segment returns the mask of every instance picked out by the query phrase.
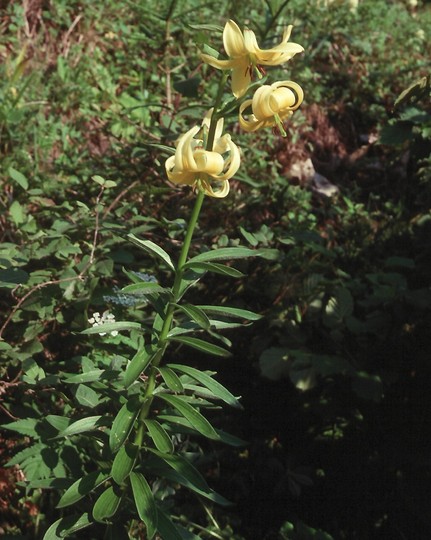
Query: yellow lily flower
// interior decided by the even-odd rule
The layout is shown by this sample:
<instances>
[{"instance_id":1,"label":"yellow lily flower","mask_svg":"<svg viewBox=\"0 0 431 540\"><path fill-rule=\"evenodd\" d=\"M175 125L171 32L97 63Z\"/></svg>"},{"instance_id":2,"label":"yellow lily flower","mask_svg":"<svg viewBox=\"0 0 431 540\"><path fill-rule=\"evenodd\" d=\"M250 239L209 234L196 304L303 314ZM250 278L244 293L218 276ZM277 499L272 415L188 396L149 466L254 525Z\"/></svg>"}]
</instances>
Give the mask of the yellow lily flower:
<instances>
[{"instance_id":1,"label":"yellow lily flower","mask_svg":"<svg viewBox=\"0 0 431 540\"><path fill-rule=\"evenodd\" d=\"M277 125L284 137L286 134L283 127L283 121L292 115L294 110L296 110L302 103L304 96L302 88L296 83L292 81L281 81L270 85L264 85L258 88L252 99L247 100L242 103L239 110L239 121L241 128L248 132L253 132L262 128ZM252 113L244 117L244 111L251 107Z\"/></svg>"},{"instance_id":2,"label":"yellow lily flower","mask_svg":"<svg viewBox=\"0 0 431 540\"><path fill-rule=\"evenodd\" d=\"M277 46L267 50L260 49L254 32L246 28L243 34L238 26L233 20L229 20L224 27L223 36L224 49L230 58L229 60L219 60L207 54L201 54L202 60L207 63L218 69L232 69L232 91L235 97L240 98L245 94L250 83L252 74L254 67L257 71L260 78L262 76L259 67L263 65L273 66L282 64L289 60L296 54L304 50L301 45L294 43L288 43L293 26L291 24L284 30L282 42Z\"/></svg>"},{"instance_id":3,"label":"yellow lily flower","mask_svg":"<svg viewBox=\"0 0 431 540\"><path fill-rule=\"evenodd\" d=\"M209 196L220 198L225 197L229 192L229 180L237 171L240 165L240 150L232 141L230 135L226 134L222 136L223 123L218 120L216 135L212 151L205 150L203 139L194 137L203 129L198 126L194 127L179 138L175 154L166 160L165 165L168 179L175 184L191 185L194 189L199 189ZM204 120L204 128L207 127L208 120Z\"/></svg>"}]
</instances>

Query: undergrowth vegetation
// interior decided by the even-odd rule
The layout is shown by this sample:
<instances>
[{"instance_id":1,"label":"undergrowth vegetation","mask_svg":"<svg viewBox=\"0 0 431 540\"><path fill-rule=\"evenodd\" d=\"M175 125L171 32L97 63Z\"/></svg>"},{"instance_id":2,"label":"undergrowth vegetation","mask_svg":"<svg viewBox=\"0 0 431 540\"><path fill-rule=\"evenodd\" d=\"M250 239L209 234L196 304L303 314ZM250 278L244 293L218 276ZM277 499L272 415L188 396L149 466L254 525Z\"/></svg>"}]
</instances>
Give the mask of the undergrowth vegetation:
<instances>
[{"instance_id":1,"label":"undergrowth vegetation","mask_svg":"<svg viewBox=\"0 0 431 540\"><path fill-rule=\"evenodd\" d=\"M7 538L125 538L268 540L430 538L431 516L428 500L431 464L428 441L430 436L431 212L430 3L424 2L364 0L357 3L301 0L203 3L178 1L7 0L0 3L0 373L0 534ZM225 198L206 197L191 247L191 260L182 265L190 217L202 186L193 189L168 182L165 165L180 136L199 125L219 94L222 74L200 58L202 53L226 59L221 32L229 19L254 31L262 49L277 46L286 26L294 25L290 41L305 48L286 64L265 66L262 80L253 78L251 90L274 81L295 81L304 90L304 102L284 124L285 137L277 126L245 134L238 124L238 100L231 94L229 78L217 110L241 151L241 166L229 181L231 190ZM162 322L173 318L168 338ZM187 304L179 303L187 288Z\"/></svg>"}]
</instances>

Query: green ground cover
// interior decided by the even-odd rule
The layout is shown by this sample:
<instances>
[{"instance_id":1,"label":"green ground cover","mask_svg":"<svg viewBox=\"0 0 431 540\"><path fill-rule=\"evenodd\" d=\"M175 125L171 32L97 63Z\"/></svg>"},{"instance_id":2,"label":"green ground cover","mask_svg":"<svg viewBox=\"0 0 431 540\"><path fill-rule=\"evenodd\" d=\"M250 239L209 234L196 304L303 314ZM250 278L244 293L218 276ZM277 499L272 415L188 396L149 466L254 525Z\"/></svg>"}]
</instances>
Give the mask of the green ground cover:
<instances>
[{"instance_id":1,"label":"green ground cover","mask_svg":"<svg viewBox=\"0 0 431 540\"><path fill-rule=\"evenodd\" d=\"M162 257L129 240L128 234L159 245L177 261L196 194L190 189L168 183L164 166L178 137L199 122L213 104L221 73L201 61L199 51L222 51L221 29L229 18L254 30L262 47L274 47L288 23L294 25L291 39L306 49L285 65L267 68L267 78L296 81L304 90L305 100L286 125L286 138L274 128L245 134L238 127L236 102L227 88L222 100L225 120L242 152L241 165L224 199L205 199L191 254L241 246L267 255L228 262L246 276L237 279L209 272L188 295L189 304L232 306L261 315L258 320L212 333L212 344L229 348L231 357L215 357L177 343L166 351L166 365L185 364L211 374L230 391L227 401L241 395L242 409L210 402L211 388L190 389L188 405L204 408L212 425L236 437L227 444L191 434L189 425L168 433L183 461L192 464L212 493L190 492L154 458L145 469L156 502L178 527L182 538L255 540L338 539L429 539L431 532L430 486L430 434L431 212L430 50L431 8L429 2L363 0L354 10L348 2L269 1L203 3L195 1L6 1L0 2L0 369L0 460L0 534L7 538L41 539L54 521L89 510L101 494L96 488L71 508L57 503L75 480L101 470L112 458L102 439L127 398L114 379L139 348L142 327L150 332L158 305L121 289L133 282L169 286L173 273ZM98 524L86 530L91 538L150 538L148 523L127 497L112 525ZM129 326L117 335L83 334L94 314L108 311ZM167 417L188 373L166 370L159 373L174 399L157 412ZM101 417L100 437L84 430L58 437L74 420ZM162 430L150 423L157 444L166 443L166 417ZM202 326L207 320L192 308L181 313ZM225 507L212 490L234 503Z\"/></svg>"}]
</instances>

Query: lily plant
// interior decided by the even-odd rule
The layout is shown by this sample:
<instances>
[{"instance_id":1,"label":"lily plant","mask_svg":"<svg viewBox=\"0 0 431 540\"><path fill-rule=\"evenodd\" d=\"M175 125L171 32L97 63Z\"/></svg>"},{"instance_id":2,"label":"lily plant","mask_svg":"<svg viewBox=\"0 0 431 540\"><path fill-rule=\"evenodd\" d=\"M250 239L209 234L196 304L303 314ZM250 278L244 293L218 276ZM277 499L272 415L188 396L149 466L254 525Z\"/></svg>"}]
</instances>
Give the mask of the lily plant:
<instances>
[{"instance_id":1,"label":"lily plant","mask_svg":"<svg viewBox=\"0 0 431 540\"><path fill-rule=\"evenodd\" d=\"M224 261L256 257L273 258L279 255L272 250L258 250L240 246L205 251L190 256L193 235L205 197L218 199L229 195L229 181L237 172L244 157L230 134L224 132L224 120L220 115L228 74L232 75L232 92L237 99L247 94L253 70L260 74L261 66L278 66L304 50L301 45L289 42L292 26L287 26L279 45L266 50L259 48L254 32L246 28L243 33L232 19L224 27L223 42L229 60L220 60L202 53L202 60L223 71L213 109L203 117L202 125L193 126L179 137L176 148L165 164L167 179L172 185L191 187L196 195L178 258L173 260L164 248L151 240L129 234L129 239L148 256L155 257L172 281L171 286L163 286L136 273L125 271L132 282L123 289L124 293L146 299L155 314L151 328L136 321L117 321L108 312L95 314L83 334L99 334L107 339L125 331L130 332L129 343L135 352L126 362L114 354L110 367L86 369L81 373L64 373L62 381L70 385L84 385L94 392L110 399L108 410L81 418L49 415L50 430L57 430L52 441L86 440L90 454L80 468L82 476L69 483L58 502L58 509L76 508L75 513L59 518L45 533L44 540L58 540L92 525L106 528L105 538L161 538L165 540L199 539L192 531L201 530L190 522L185 532L183 521L170 510L175 506L171 499L179 489L189 489L200 499L211 503L230 504L210 488L183 441L192 436L239 446L244 442L212 425L203 413L220 403L241 408L240 400L217 381L213 373L188 364L169 361L169 347L192 348L201 353L224 357L230 356L229 341L220 333L227 328L236 328L260 319L260 315L245 309L220 305L196 305L186 301L188 291L210 271L230 278L242 278L244 274ZM240 127L249 132L280 124L300 106L304 95L299 85L291 81L282 81L260 87L252 98L237 103ZM58 487L54 479L50 489Z\"/></svg>"}]
</instances>

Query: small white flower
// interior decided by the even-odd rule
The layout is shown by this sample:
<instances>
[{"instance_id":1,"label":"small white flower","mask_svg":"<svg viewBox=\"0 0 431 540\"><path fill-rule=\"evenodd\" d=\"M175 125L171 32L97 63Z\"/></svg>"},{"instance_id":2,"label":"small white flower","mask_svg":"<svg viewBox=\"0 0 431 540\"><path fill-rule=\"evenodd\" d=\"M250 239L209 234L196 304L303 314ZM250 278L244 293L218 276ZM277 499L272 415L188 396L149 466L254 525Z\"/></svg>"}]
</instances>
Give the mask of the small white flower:
<instances>
[{"instance_id":1,"label":"small white flower","mask_svg":"<svg viewBox=\"0 0 431 540\"><path fill-rule=\"evenodd\" d=\"M101 317L99 312L95 312L92 317L87 321L94 327L102 326L107 323L111 323L115 322L115 316L108 311L110 310L106 310ZM108 333L114 337L118 335L118 331L114 330ZM99 332L99 335L103 336L106 335L106 332Z\"/></svg>"}]
</instances>

